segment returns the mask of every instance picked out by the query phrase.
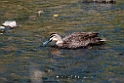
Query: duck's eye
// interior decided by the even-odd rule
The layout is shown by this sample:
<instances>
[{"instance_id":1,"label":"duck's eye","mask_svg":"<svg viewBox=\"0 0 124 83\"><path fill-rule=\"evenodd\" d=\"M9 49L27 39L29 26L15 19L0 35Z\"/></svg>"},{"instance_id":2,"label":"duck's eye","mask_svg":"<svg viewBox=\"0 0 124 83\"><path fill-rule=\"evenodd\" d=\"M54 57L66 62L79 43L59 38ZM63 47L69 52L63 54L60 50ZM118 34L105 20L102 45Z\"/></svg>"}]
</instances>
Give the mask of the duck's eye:
<instances>
[{"instance_id":1,"label":"duck's eye","mask_svg":"<svg viewBox=\"0 0 124 83\"><path fill-rule=\"evenodd\" d=\"M54 34L49 37L51 38L55 36L55 35Z\"/></svg>"}]
</instances>

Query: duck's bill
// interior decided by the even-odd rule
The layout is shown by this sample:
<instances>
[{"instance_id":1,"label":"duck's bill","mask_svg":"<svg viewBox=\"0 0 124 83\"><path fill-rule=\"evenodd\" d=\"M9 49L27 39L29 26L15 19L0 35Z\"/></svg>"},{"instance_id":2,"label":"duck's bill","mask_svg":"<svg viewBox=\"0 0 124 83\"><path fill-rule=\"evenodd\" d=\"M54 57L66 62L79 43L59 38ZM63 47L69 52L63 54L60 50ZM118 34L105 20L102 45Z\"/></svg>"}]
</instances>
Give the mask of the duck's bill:
<instances>
[{"instance_id":1,"label":"duck's bill","mask_svg":"<svg viewBox=\"0 0 124 83\"><path fill-rule=\"evenodd\" d=\"M43 43L43 46L45 46L50 42L52 41L50 40L46 41Z\"/></svg>"}]
</instances>

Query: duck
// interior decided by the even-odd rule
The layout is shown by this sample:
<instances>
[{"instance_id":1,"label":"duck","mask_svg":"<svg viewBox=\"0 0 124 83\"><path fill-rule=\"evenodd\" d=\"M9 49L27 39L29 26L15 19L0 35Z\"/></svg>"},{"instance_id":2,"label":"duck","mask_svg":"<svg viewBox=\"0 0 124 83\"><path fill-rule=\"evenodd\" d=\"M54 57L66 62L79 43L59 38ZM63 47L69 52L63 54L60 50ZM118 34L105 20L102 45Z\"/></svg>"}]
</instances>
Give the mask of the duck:
<instances>
[{"instance_id":1,"label":"duck","mask_svg":"<svg viewBox=\"0 0 124 83\"><path fill-rule=\"evenodd\" d=\"M53 41L57 42L55 43L57 47L62 48L76 48L85 47L89 45L101 44L99 43L107 41L105 40L107 39L103 38L98 37L98 34L100 33L92 32L75 32L71 33L72 34L65 36L63 39L59 34L55 33L52 33L47 41L43 43L43 46L45 46L49 43Z\"/></svg>"}]
</instances>

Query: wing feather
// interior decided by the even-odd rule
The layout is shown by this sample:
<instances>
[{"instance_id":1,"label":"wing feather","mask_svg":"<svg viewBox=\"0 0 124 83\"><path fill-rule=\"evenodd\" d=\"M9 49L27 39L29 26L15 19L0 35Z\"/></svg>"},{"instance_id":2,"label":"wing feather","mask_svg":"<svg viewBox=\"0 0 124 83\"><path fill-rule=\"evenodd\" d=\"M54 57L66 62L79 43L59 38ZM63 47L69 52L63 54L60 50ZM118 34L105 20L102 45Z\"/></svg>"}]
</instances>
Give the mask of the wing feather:
<instances>
[{"instance_id":1,"label":"wing feather","mask_svg":"<svg viewBox=\"0 0 124 83\"><path fill-rule=\"evenodd\" d=\"M75 32L69 35L64 38L63 39L64 42L63 43L64 45L62 46L66 46L72 48L73 47L74 48L82 46L86 46L90 43L93 38L98 37L98 33L92 32Z\"/></svg>"}]
</instances>

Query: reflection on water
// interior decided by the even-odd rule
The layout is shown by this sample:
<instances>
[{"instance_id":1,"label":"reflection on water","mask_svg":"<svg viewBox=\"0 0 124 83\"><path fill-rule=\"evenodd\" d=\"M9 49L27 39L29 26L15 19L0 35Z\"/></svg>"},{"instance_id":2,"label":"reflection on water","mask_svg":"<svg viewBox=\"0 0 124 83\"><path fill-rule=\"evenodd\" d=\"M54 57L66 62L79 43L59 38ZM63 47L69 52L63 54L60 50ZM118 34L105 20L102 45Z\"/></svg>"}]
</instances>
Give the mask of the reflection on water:
<instances>
[{"instance_id":1,"label":"reflection on water","mask_svg":"<svg viewBox=\"0 0 124 83\"><path fill-rule=\"evenodd\" d=\"M29 2L25 1L17 1L11 0L11 2L7 1L8 2L2 2L0 10L1 11L0 22L1 24L9 19L16 20L19 25L17 29L7 30L5 34L0 34L0 79L1 83L94 83L123 83L124 79L123 80L124 74L124 51L123 53L124 45L123 43L124 39L124 27L123 29L124 23L124 11L124 7L122 1L121 1L116 4L89 3L82 3L82 1L74 0L70 1L64 0L59 2L55 0L49 1L34 1L30 0ZM77 31L86 31L99 32L100 37L106 38L107 42L103 45L98 46L94 46L90 49L86 48L72 49L61 49L56 47L51 44L45 47L40 47L43 43L48 37L51 32L56 32L64 36ZM37 10L43 10L44 13L37 15Z\"/></svg>"},{"instance_id":2,"label":"reflection on water","mask_svg":"<svg viewBox=\"0 0 124 83\"><path fill-rule=\"evenodd\" d=\"M55 56L62 57L61 52L59 49L53 48L50 50L50 55Z\"/></svg>"},{"instance_id":3,"label":"reflection on water","mask_svg":"<svg viewBox=\"0 0 124 83\"><path fill-rule=\"evenodd\" d=\"M29 74L31 79L31 83L43 83L42 78L43 77L45 73L41 71L38 69L37 70L36 64L32 63L30 63L29 70Z\"/></svg>"}]
</instances>

